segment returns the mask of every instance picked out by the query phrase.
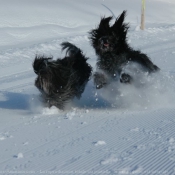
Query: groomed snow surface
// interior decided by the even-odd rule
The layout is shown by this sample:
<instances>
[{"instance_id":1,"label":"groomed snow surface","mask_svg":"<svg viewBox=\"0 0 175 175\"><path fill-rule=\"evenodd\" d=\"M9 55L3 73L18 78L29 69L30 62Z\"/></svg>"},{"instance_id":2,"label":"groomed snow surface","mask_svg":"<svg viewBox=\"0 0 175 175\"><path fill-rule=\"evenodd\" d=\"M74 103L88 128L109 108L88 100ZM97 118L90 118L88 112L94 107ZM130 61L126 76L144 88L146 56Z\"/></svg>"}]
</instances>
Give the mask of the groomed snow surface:
<instances>
[{"instance_id":1,"label":"groomed snow surface","mask_svg":"<svg viewBox=\"0 0 175 175\"><path fill-rule=\"evenodd\" d=\"M72 175L85 174L98 174L123 175L128 174L151 175L175 175L175 50L175 0L146 0L146 28L143 32L139 28L140 22L141 0L70 0L7 0L1 1L0 10L0 174L6 175L35 174L68 174ZM101 17L111 15L110 9L117 17L123 10L127 10L126 21L130 23L130 29L128 33L128 41L133 48L138 49L147 54L155 64L161 68L161 72L142 79L144 86L132 85L114 84L108 89L96 90L92 80L89 82L81 99L75 100L68 106L66 111L61 111L54 107L49 109L42 106L39 100L39 92L34 85L35 75L32 68L32 63L36 54L53 55L54 59L64 57L65 53L61 51L60 42L69 41L80 47L89 59L88 61L95 70L96 56L88 38L88 32L98 24Z\"/></svg>"}]
</instances>

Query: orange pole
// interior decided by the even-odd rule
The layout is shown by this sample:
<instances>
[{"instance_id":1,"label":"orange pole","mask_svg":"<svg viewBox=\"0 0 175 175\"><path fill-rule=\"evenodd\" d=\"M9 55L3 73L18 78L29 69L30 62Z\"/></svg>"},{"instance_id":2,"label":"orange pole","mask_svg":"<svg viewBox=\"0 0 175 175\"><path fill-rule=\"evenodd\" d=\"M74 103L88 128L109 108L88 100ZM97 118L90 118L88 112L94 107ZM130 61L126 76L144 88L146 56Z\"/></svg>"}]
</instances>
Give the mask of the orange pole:
<instances>
[{"instance_id":1,"label":"orange pole","mask_svg":"<svg viewBox=\"0 0 175 175\"><path fill-rule=\"evenodd\" d=\"M143 30L145 29L145 0L142 0L142 4L141 13L141 24L140 29Z\"/></svg>"}]
</instances>

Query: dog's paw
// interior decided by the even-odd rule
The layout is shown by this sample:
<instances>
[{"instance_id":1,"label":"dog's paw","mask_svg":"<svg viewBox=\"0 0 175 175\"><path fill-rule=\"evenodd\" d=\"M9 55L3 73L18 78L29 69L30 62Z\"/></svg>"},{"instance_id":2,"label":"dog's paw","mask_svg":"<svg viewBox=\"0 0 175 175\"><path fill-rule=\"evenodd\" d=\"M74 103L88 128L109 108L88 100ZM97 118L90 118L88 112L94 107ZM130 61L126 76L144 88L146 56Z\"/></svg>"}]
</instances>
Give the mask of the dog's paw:
<instances>
[{"instance_id":1,"label":"dog's paw","mask_svg":"<svg viewBox=\"0 0 175 175\"><path fill-rule=\"evenodd\" d=\"M96 89L100 89L106 85L107 83L105 75L101 73L96 72L94 75L94 84L96 85Z\"/></svg>"},{"instance_id":2,"label":"dog's paw","mask_svg":"<svg viewBox=\"0 0 175 175\"><path fill-rule=\"evenodd\" d=\"M120 82L123 83L131 83L132 79L131 76L125 73L124 73L122 74L121 74L120 78Z\"/></svg>"}]
</instances>

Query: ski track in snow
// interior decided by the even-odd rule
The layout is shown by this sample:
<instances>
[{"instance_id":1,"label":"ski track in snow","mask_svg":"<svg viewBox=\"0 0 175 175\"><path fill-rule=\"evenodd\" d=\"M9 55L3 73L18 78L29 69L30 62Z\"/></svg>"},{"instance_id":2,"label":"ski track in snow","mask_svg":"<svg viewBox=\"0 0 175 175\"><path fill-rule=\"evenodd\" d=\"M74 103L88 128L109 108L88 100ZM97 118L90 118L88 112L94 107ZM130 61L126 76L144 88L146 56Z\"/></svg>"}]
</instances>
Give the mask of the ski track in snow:
<instances>
[{"instance_id":1,"label":"ski track in snow","mask_svg":"<svg viewBox=\"0 0 175 175\"><path fill-rule=\"evenodd\" d=\"M167 88L164 83L161 87L166 87L162 93L166 99L158 98L152 94L154 99L150 106L144 103L139 104L137 108L133 107L134 100L139 103L138 98L132 99L132 103L122 107L114 106L104 100L95 89L91 82L87 85L84 95L80 101L75 100L72 107L65 111L61 111L54 107L49 109L42 106L39 100L39 92L34 86L35 75L32 69L32 63L36 54L40 54L53 55L54 59L60 57L64 57L65 53L61 53L60 43L64 41L68 41L73 43L80 47L89 58L88 62L95 68L96 56L93 49L90 45L87 32L98 22L99 16L92 22L78 24L78 21L68 21L66 15L65 20L59 19L59 26L53 19L53 23L36 25L38 24L27 26L30 22L24 23L22 27L7 27L0 24L0 33L3 34L3 39L0 45L0 114L0 148L1 152L0 159L0 174L7 175L12 174L49 174L53 173L58 174L112 174L140 174L154 175L164 174L171 175L175 174L175 110L172 103L175 102L174 95L172 94L175 90L175 73L174 69L175 65L175 25L173 23L147 23L148 26L144 32L139 30L135 23L131 23L131 28L128 35L128 41L134 48L139 49L148 54L151 58L153 62L161 68L163 75L168 73L169 79ZM54 32L42 40L42 34L45 34L46 29ZM86 6L80 3L77 8ZM123 2L118 0L119 8ZM111 0L109 4L112 5L116 3ZM174 2L168 7L174 8ZM14 38L18 41L16 47ZM96 13L92 13L92 16L96 17ZM88 5L94 4L91 0ZM8 40L14 41L9 44ZM166 3L170 4L171 0Z\"/></svg>"}]
</instances>

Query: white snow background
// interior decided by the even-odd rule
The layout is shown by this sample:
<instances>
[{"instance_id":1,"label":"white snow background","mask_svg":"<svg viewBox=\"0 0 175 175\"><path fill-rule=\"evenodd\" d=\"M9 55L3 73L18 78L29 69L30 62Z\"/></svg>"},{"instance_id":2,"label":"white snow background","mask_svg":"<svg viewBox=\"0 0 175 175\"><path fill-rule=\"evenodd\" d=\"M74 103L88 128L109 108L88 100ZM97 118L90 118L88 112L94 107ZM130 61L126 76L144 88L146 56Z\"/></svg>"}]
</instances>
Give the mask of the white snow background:
<instances>
[{"instance_id":1,"label":"white snow background","mask_svg":"<svg viewBox=\"0 0 175 175\"><path fill-rule=\"evenodd\" d=\"M175 0L146 0L146 27L144 31L139 30L141 9L141 0L40 0L0 0L0 174L6 175L13 174L17 175L22 174L68 174L72 175L83 174L115 174L164 175L175 175L175 58ZM32 63L36 54L53 55L54 59L64 57L65 53L61 51L60 42L68 41L80 47L88 58L95 71L96 56L88 38L88 32L97 26L102 17L111 15L110 9L117 17L123 10L127 10L126 22L130 22L130 29L128 33L128 41L131 47L138 49L147 54L156 65L160 67L161 71L153 76L142 79L145 86L114 84L109 89L96 90L91 80L88 84L81 99L73 102L66 111L61 111L54 107L49 109L43 107L38 99L39 92L34 85L35 75L32 68Z\"/></svg>"}]
</instances>

